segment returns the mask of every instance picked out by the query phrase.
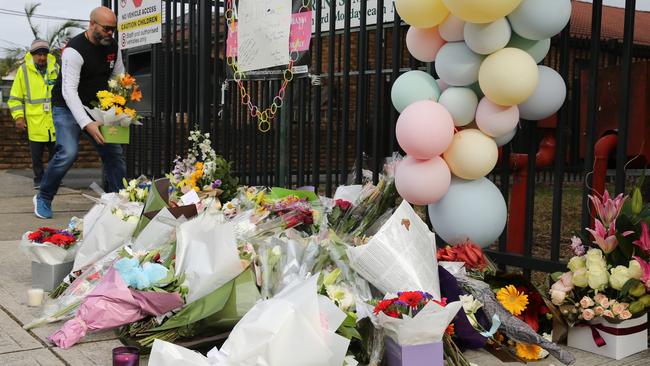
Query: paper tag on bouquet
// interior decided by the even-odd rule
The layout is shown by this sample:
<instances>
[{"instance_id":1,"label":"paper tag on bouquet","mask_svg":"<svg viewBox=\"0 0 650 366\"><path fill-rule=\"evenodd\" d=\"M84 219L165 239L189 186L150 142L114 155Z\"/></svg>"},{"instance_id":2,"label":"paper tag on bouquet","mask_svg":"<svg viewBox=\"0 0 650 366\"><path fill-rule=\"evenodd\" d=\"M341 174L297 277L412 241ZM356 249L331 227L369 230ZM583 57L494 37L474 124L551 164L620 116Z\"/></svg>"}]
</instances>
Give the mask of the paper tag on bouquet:
<instances>
[{"instance_id":1,"label":"paper tag on bouquet","mask_svg":"<svg viewBox=\"0 0 650 366\"><path fill-rule=\"evenodd\" d=\"M181 195L181 200L183 204L183 205L187 205L196 204L200 202L200 199L196 191L192 190L190 190L182 196Z\"/></svg>"}]
</instances>

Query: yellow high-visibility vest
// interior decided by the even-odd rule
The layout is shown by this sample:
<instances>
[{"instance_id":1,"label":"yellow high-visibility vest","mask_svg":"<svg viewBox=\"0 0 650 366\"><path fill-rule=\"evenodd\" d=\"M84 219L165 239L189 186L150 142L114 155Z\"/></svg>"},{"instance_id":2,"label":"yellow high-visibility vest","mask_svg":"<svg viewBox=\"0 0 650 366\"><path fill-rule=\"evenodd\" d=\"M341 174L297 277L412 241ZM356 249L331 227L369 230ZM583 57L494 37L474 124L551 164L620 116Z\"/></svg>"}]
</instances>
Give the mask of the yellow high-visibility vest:
<instances>
[{"instance_id":1,"label":"yellow high-visibility vest","mask_svg":"<svg viewBox=\"0 0 650 366\"><path fill-rule=\"evenodd\" d=\"M54 56L50 54L48 56L47 68L44 75L39 72L34 64L32 55L28 52L25 56L24 62L17 71L15 79L11 89L10 96L7 103L10 109L13 119L23 117L27 123L28 137L30 141L41 142L55 141L55 132L52 115L51 106L51 91L56 81L59 71L59 67Z\"/></svg>"}]
</instances>

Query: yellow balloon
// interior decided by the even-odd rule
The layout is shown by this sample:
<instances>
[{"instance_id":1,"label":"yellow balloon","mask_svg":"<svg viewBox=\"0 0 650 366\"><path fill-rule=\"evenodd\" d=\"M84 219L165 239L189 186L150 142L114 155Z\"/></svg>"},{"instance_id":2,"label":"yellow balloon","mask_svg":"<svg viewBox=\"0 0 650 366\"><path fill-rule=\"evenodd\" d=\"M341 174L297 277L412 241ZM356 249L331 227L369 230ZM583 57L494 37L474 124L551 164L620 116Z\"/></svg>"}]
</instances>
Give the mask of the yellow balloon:
<instances>
[{"instance_id":1,"label":"yellow balloon","mask_svg":"<svg viewBox=\"0 0 650 366\"><path fill-rule=\"evenodd\" d=\"M443 0L445 5L453 15L468 22L475 23L489 23L506 16L519 6L522 0Z\"/></svg>"},{"instance_id":2,"label":"yellow balloon","mask_svg":"<svg viewBox=\"0 0 650 366\"><path fill-rule=\"evenodd\" d=\"M430 28L438 25L446 18L449 13L442 0L396 0L395 5L398 12L402 19L408 24L417 28Z\"/></svg>"},{"instance_id":3,"label":"yellow balloon","mask_svg":"<svg viewBox=\"0 0 650 366\"><path fill-rule=\"evenodd\" d=\"M534 93L538 83L539 77L538 69L534 59L525 51L515 48L504 48L490 55L483 60L479 70L479 84L481 89L487 98L494 103L504 106L511 106L519 104L525 101Z\"/></svg>"},{"instance_id":4,"label":"yellow balloon","mask_svg":"<svg viewBox=\"0 0 650 366\"><path fill-rule=\"evenodd\" d=\"M481 178L485 176L495 167L498 157L498 149L494 140L480 131L475 129L465 129L455 134L450 147L444 152L443 157L453 174L460 178L468 180L473 180Z\"/></svg>"}]
</instances>

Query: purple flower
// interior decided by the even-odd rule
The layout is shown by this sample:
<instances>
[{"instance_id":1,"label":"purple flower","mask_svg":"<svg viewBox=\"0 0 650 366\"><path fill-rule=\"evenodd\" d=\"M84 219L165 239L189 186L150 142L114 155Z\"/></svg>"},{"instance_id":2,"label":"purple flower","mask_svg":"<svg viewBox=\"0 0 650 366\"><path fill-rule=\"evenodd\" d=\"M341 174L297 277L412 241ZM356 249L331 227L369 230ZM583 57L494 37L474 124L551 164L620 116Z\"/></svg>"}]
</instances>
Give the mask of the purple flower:
<instances>
[{"instance_id":1,"label":"purple flower","mask_svg":"<svg viewBox=\"0 0 650 366\"><path fill-rule=\"evenodd\" d=\"M574 253L576 256L580 256L584 255L586 251L581 239L577 236L573 236L571 239L571 248Z\"/></svg>"},{"instance_id":2,"label":"purple flower","mask_svg":"<svg viewBox=\"0 0 650 366\"><path fill-rule=\"evenodd\" d=\"M216 179L212 184L213 185L211 185L213 189L216 188L220 187L222 185L222 181L220 179Z\"/></svg>"}]
</instances>

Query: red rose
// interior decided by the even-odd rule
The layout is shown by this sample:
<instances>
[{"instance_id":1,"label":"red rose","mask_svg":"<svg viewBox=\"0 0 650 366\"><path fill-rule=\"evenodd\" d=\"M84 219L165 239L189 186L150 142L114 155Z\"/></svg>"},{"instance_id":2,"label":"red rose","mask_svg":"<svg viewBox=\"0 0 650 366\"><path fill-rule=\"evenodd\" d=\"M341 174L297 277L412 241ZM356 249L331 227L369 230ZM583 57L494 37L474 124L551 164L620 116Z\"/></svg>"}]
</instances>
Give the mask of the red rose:
<instances>
[{"instance_id":1,"label":"red rose","mask_svg":"<svg viewBox=\"0 0 650 366\"><path fill-rule=\"evenodd\" d=\"M348 200L337 199L335 202L337 207L338 207L342 210L348 210L351 206L351 202L347 201Z\"/></svg>"},{"instance_id":2,"label":"red rose","mask_svg":"<svg viewBox=\"0 0 650 366\"><path fill-rule=\"evenodd\" d=\"M408 292L404 292L399 296L399 300L411 307L414 308L420 305L420 303L424 298L424 296L419 292L415 291L412 291Z\"/></svg>"},{"instance_id":3,"label":"red rose","mask_svg":"<svg viewBox=\"0 0 650 366\"><path fill-rule=\"evenodd\" d=\"M36 242L40 243L42 238L43 238L43 234L39 231L37 231L30 233L28 236L28 240L33 241L31 242Z\"/></svg>"}]
</instances>

